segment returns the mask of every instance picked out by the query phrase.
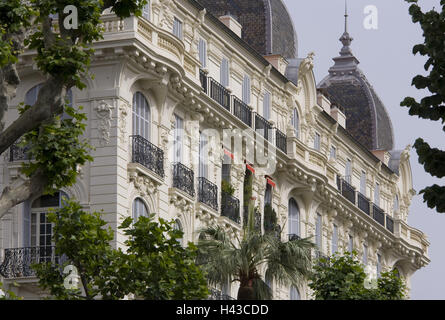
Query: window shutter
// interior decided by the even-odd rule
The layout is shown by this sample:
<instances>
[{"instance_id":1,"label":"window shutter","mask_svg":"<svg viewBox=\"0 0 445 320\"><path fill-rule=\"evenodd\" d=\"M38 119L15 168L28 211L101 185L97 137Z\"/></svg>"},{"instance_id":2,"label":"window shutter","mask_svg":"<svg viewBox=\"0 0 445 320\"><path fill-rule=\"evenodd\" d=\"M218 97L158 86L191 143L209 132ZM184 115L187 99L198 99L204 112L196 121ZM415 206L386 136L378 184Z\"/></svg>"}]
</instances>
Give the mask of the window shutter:
<instances>
[{"instance_id":1,"label":"window shutter","mask_svg":"<svg viewBox=\"0 0 445 320\"><path fill-rule=\"evenodd\" d=\"M150 20L150 0L148 0L146 5L143 8L143 10L142 15L145 19Z\"/></svg>"},{"instance_id":2,"label":"window shutter","mask_svg":"<svg viewBox=\"0 0 445 320\"><path fill-rule=\"evenodd\" d=\"M174 145L175 143L174 154L174 163L182 163L183 159L182 158L183 151L182 153L183 145L183 119L175 114L175 140Z\"/></svg>"},{"instance_id":3,"label":"window shutter","mask_svg":"<svg viewBox=\"0 0 445 320\"><path fill-rule=\"evenodd\" d=\"M320 143L321 137L319 133L315 133L314 144L314 149L318 150L319 152L320 148Z\"/></svg>"},{"instance_id":4,"label":"window shutter","mask_svg":"<svg viewBox=\"0 0 445 320\"><path fill-rule=\"evenodd\" d=\"M366 180L367 180L366 176L366 172L362 171L360 182L360 193L365 196L366 196Z\"/></svg>"},{"instance_id":5,"label":"window shutter","mask_svg":"<svg viewBox=\"0 0 445 320\"><path fill-rule=\"evenodd\" d=\"M173 33L177 38L182 39L182 22L178 19L175 16L173 24Z\"/></svg>"},{"instance_id":6,"label":"window shutter","mask_svg":"<svg viewBox=\"0 0 445 320\"><path fill-rule=\"evenodd\" d=\"M380 206L380 185L377 183L376 182L374 193L374 203L378 206Z\"/></svg>"},{"instance_id":7,"label":"window shutter","mask_svg":"<svg viewBox=\"0 0 445 320\"><path fill-rule=\"evenodd\" d=\"M263 98L263 117L267 120L271 119L270 118L270 93L266 91Z\"/></svg>"},{"instance_id":8,"label":"window shutter","mask_svg":"<svg viewBox=\"0 0 445 320\"><path fill-rule=\"evenodd\" d=\"M246 76L245 74L243 82L242 97L243 102L247 104L250 104L251 92L250 78L247 74Z\"/></svg>"},{"instance_id":9,"label":"window shutter","mask_svg":"<svg viewBox=\"0 0 445 320\"><path fill-rule=\"evenodd\" d=\"M332 254L333 254L338 251L338 229L337 225L334 224L333 228L332 245Z\"/></svg>"},{"instance_id":10,"label":"window shutter","mask_svg":"<svg viewBox=\"0 0 445 320\"><path fill-rule=\"evenodd\" d=\"M292 126L294 127L295 133L295 135L298 139L299 137L299 117L297 109L295 108L293 111L292 118L291 117Z\"/></svg>"},{"instance_id":11,"label":"window shutter","mask_svg":"<svg viewBox=\"0 0 445 320\"><path fill-rule=\"evenodd\" d=\"M31 204L29 200L28 200L24 202L23 203L23 246L26 247L30 247L31 245Z\"/></svg>"},{"instance_id":12,"label":"window shutter","mask_svg":"<svg viewBox=\"0 0 445 320\"><path fill-rule=\"evenodd\" d=\"M227 59L225 58L223 58L221 63L220 74L220 81L221 85L225 87L229 86L229 64Z\"/></svg>"},{"instance_id":13,"label":"window shutter","mask_svg":"<svg viewBox=\"0 0 445 320\"><path fill-rule=\"evenodd\" d=\"M207 163L207 150L207 138L204 133L200 132L200 141L199 160L199 177L207 178L207 168L208 164Z\"/></svg>"},{"instance_id":14,"label":"window shutter","mask_svg":"<svg viewBox=\"0 0 445 320\"><path fill-rule=\"evenodd\" d=\"M200 63L201 61L202 68L206 68L207 66L206 62L207 58L207 54L206 41L200 38L198 46L199 56Z\"/></svg>"},{"instance_id":15,"label":"window shutter","mask_svg":"<svg viewBox=\"0 0 445 320\"><path fill-rule=\"evenodd\" d=\"M292 197L289 202L289 234L294 235L300 236L300 223L299 210L298 206L296 202Z\"/></svg>"},{"instance_id":16,"label":"window shutter","mask_svg":"<svg viewBox=\"0 0 445 320\"><path fill-rule=\"evenodd\" d=\"M316 231L315 229L316 237L316 244L319 250L321 251L322 249L322 216L319 214L317 214L316 221Z\"/></svg>"},{"instance_id":17,"label":"window shutter","mask_svg":"<svg viewBox=\"0 0 445 320\"><path fill-rule=\"evenodd\" d=\"M352 176L351 178L352 172L352 164L350 159L347 159L345 169L345 179L350 185L351 183L351 182Z\"/></svg>"}]
</instances>

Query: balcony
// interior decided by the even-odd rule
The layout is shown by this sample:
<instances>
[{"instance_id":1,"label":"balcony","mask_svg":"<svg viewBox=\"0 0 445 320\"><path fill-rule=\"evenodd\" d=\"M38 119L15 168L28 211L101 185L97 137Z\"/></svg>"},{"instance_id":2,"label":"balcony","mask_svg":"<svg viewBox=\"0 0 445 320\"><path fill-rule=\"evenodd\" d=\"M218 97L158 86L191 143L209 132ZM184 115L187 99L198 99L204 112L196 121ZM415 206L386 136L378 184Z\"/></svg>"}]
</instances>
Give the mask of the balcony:
<instances>
[{"instance_id":1,"label":"balcony","mask_svg":"<svg viewBox=\"0 0 445 320\"><path fill-rule=\"evenodd\" d=\"M358 194L357 198L358 202L358 205L359 209L360 209L367 214L370 215L370 200L362 194L359 191Z\"/></svg>"},{"instance_id":2,"label":"balcony","mask_svg":"<svg viewBox=\"0 0 445 320\"><path fill-rule=\"evenodd\" d=\"M252 111L250 107L242 101L236 97L234 95L233 100L233 111L234 115L244 123L250 127L252 127Z\"/></svg>"},{"instance_id":3,"label":"balcony","mask_svg":"<svg viewBox=\"0 0 445 320\"><path fill-rule=\"evenodd\" d=\"M199 184L198 195L198 201L207 205L217 211L218 211L218 187L203 177L199 177L198 180Z\"/></svg>"},{"instance_id":4,"label":"balcony","mask_svg":"<svg viewBox=\"0 0 445 320\"><path fill-rule=\"evenodd\" d=\"M239 224L240 224L240 203L238 199L225 192L222 192L222 194L221 215L228 218L233 221Z\"/></svg>"},{"instance_id":5,"label":"balcony","mask_svg":"<svg viewBox=\"0 0 445 320\"><path fill-rule=\"evenodd\" d=\"M199 72L200 78L200 80L201 86L203 90L207 95L208 91L208 78L206 72L200 69L200 74Z\"/></svg>"},{"instance_id":6,"label":"balcony","mask_svg":"<svg viewBox=\"0 0 445 320\"><path fill-rule=\"evenodd\" d=\"M258 114L255 114L255 131L261 135L267 140L269 140L270 132L272 128L272 125L264 118Z\"/></svg>"},{"instance_id":7,"label":"balcony","mask_svg":"<svg viewBox=\"0 0 445 320\"><path fill-rule=\"evenodd\" d=\"M391 217L387 216L386 217L386 228L392 233L394 233L394 221Z\"/></svg>"},{"instance_id":8,"label":"balcony","mask_svg":"<svg viewBox=\"0 0 445 320\"><path fill-rule=\"evenodd\" d=\"M30 146L25 146L24 147L20 146L20 142L15 142L10 148L10 162L18 161L31 160L29 153Z\"/></svg>"},{"instance_id":9,"label":"balcony","mask_svg":"<svg viewBox=\"0 0 445 320\"><path fill-rule=\"evenodd\" d=\"M164 177L164 155L162 150L154 145L144 138L137 135L129 137L132 139L132 162L140 164L162 177Z\"/></svg>"},{"instance_id":10,"label":"balcony","mask_svg":"<svg viewBox=\"0 0 445 320\"><path fill-rule=\"evenodd\" d=\"M227 110L230 111L230 94L228 90L222 85L218 82L212 78L208 78L210 79L210 97L220 104L223 107Z\"/></svg>"},{"instance_id":11,"label":"balcony","mask_svg":"<svg viewBox=\"0 0 445 320\"><path fill-rule=\"evenodd\" d=\"M12 249L5 249L5 257L3 262L0 266L0 275L7 279L27 277L36 277L35 271L30 267L34 264L51 262L54 265L60 265L67 260L66 259L62 259L55 254L55 246L43 246L41 247L28 247Z\"/></svg>"},{"instance_id":12,"label":"balcony","mask_svg":"<svg viewBox=\"0 0 445 320\"><path fill-rule=\"evenodd\" d=\"M180 163L177 163L173 165L173 187L185 192L191 196L192 197L196 196L195 195L194 178L194 174L193 170L192 170Z\"/></svg>"},{"instance_id":13,"label":"balcony","mask_svg":"<svg viewBox=\"0 0 445 320\"><path fill-rule=\"evenodd\" d=\"M373 217L377 222L383 226L385 226L385 215L384 211L375 204L373 204Z\"/></svg>"},{"instance_id":14,"label":"balcony","mask_svg":"<svg viewBox=\"0 0 445 320\"><path fill-rule=\"evenodd\" d=\"M356 204L355 195L355 188L344 179L337 177L337 185L342 195L348 200L355 205Z\"/></svg>"},{"instance_id":15,"label":"balcony","mask_svg":"<svg viewBox=\"0 0 445 320\"><path fill-rule=\"evenodd\" d=\"M287 154L287 136L283 133L280 130L276 129L276 147L282 151L286 154Z\"/></svg>"}]
</instances>

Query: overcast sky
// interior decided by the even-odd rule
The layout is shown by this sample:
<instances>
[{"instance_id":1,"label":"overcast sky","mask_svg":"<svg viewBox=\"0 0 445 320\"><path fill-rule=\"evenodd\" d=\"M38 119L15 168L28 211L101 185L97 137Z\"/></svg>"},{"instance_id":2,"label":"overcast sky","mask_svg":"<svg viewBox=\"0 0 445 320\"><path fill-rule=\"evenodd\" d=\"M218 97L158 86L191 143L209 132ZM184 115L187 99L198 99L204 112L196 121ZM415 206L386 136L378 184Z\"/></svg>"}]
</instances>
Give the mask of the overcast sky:
<instances>
[{"instance_id":1,"label":"overcast sky","mask_svg":"<svg viewBox=\"0 0 445 320\"><path fill-rule=\"evenodd\" d=\"M412 55L412 48L415 44L423 42L422 32L418 24L413 24L408 13L408 4L402 0L348 0L349 16L349 32L354 39L351 49L360 62L360 67L383 101L391 117L394 129L396 149L403 149L409 144L413 145L416 138L422 137L435 147L445 148L445 136L439 123L429 121L409 116L407 108L400 107L400 102L407 96L422 98L422 93L411 86L412 77L423 72L424 57ZM309 1L293 0L284 0L291 14L299 39L299 57L306 57L311 50L316 53L314 70L317 83L327 75L329 67L333 65L332 57L338 56L341 46L338 40L344 30L344 0L313 0ZM442 246L445 242L445 216L428 209L421 196L415 196L410 209L409 224L427 234L430 243L429 254L432 261L428 266L416 272L412 279L411 299L445 299L445 253ZM418 164L417 152L411 151L411 163L415 190L419 191L424 187L438 182L444 185L445 181L434 179L424 171L422 166ZM378 30L367 30L363 23L365 17L364 10L367 5L374 5L378 10ZM419 0L424 9L440 8L439 0Z\"/></svg>"}]
</instances>

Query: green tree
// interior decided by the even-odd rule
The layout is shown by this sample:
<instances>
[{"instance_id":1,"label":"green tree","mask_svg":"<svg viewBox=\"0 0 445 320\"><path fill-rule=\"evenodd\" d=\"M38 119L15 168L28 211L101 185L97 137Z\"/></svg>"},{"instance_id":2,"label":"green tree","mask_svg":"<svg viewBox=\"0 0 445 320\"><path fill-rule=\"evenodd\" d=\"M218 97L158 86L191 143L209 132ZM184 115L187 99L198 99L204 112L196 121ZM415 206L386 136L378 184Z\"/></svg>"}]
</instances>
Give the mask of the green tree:
<instances>
[{"instance_id":1,"label":"green tree","mask_svg":"<svg viewBox=\"0 0 445 320\"><path fill-rule=\"evenodd\" d=\"M274 279L279 285L299 285L309 277L311 269L311 249L315 246L306 239L283 242L278 238L274 232L267 232L263 234L255 227L253 206L250 207L247 226L243 230L243 235L241 239L237 237L233 238L220 226L203 229L198 244L198 262L206 273L210 285L215 286L230 282L238 282L240 286L237 296L238 300L269 300L272 296L271 290L259 273L261 268L266 269L266 278Z\"/></svg>"},{"instance_id":2,"label":"green tree","mask_svg":"<svg viewBox=\"0 0 445 320\"><path fill-rule=\"evenodd\" d=\"M39 285L57 299L122 299L127 295L132 294L137 298L156 300L175 299L199 299L206 298L208 294L205 278L202 272L195 264L196 248L190 243L187 248L183 248L177 240L182 237L182 232L174 229L171 223L161 219L156 223L152 217L140 217L134 224L131 218L125 219L120 227L128 238L125 242L127 250L115 249L111 247L110 243L114 238L114 231L110 228L105 228L106 223L98 212L86 213L76 201L65 201L63 208L59 209L59 213L53 212L49 213L48 220L54 224L54 241L56 248L56 254L61 257L61 261L66 260L62 265L50 263L33 265L39 279ZM61 272L68 264L76 267L80 280L79 289L66 289L64 282L67 275Z\"/></svg>"},{"instance_id":3,"label":"green tree","mask_svg":"<svg viewBox=\"0 0 445 320\"><path fill-rule=\"evenodd\" d=\"M0 281L0 301L3 300L20 300L24 299L22 297L18 297L14 292L7 290L6 291L3 289L3 285Z\"/></svg>"},{"instance_id":4,"label":"green tree","mask_svg":"<svg viewBox=\"0 0 445 320\"><path fill-rule=\"evenodd\" d=\"M355 252L342 255L336 254L329 258L320 258L314 268L314 272L310 280L309 286L313 291L315 300L400 300L405 298L405 292L406 288L403 280L398 277L396 269L390 272L382 272L377 282L377 287L373 289L365 287L365 280L367 276L364 270L362 263L358 260Z\"/></svg>"},{"instance_id":5,"label":"green tree","mask_svg":"<svg viewBox=\"0 0 445 320\"><path fill-rule=\"evenodd\" d=\"M409 108L409 114L424 119L445 122L445 9L445 0L440 1L442 9L439 13L434 9L424 13L419 6L416 0L405 0L409 3L412 3L409 9L410 14L414 23L419 23L423 31L424 43L415 45L413 49L413 54L419 54L428 58L424 66L425 71L429 74L425 76L419 75L413 78L412 84L419 90L426 89L431 94L418 101L411 97L405 98L401 105ZM419 157L419 161L424 167L425 171L438 178L445 178L445 151L432 147L420 137L415 143L414 146ZM430 208L434 208L440 213L445 213L445 186L440 186L435 184L420 191L423 196L424 200ZM445 132L445 125L443 129Z\"/></svg>"},{"instance_id":6,"label":"green tree","mask_svg":"<svg viewBox=\"0 0 445 320\"><path fill-rule=\"evenodd\" d=\"M93 42L101 39L103 31L100 18L102 11L109 9L123 19L133 13L140 16L142 7L146 4L146 0L1 0L0 4L0 155L22 137L25 144L31 145L30 156L35 158L35 162L25 168L27 179L19 183L5 187L0 196L0 218L11 208L31 198L35 198L45 193L50 193L63 186L69 186L75 181L78 166L91 159L88 155L88 146L79 138L83 132L82 121L84 117L75 110L69 108L66 102L67 92L74 87L81 89L86 88L82 80L89 77L88 69L93 51L92 46ZM33 106L21 105L18 119L6 127L5 119L11 100L15 98L17 90L21 82L17 66L19 56L26 49L35 50L36 54L34 59L37 67L46 78L41 87L36 101ZM78 13L77 17L78 28L65 27L64 21L72 12L64 13L64 8L69 5L76 6ZM64 111L76 116L73 122L60 120L60 116ZM52 25L58 21L57 31Z\"/></svg>"}]
</instances>

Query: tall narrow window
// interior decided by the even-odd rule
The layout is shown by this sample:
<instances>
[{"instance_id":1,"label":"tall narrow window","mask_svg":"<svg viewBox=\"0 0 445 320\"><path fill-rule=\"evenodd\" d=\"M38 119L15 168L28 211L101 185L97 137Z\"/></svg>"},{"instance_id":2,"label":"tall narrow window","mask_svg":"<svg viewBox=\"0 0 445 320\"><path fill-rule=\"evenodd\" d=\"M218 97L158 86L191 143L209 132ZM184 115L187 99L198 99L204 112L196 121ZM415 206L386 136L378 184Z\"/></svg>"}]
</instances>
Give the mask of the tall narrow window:
<instances>
[{"instance_id":1,"label":"tall narrow window","mask_svg":"<svg viewBox=\"0 0 445 320\"><path fill-rule=\"evenodd\" d=\"M354 250L353 240L353 236L350 234L349 233L348 244L348 251L351 252Z\"/></svg>"},{"instance_id":2,"label":"tall narrow window","mask_svg":"<svg viewBox=\"0 0 445 320\"><path fill-rule=\"evenodd\" d=\"M396 194L394 198L394 212L400 211L399 210L399 198L397 194Z\"/></svg>"},{"instance_id":3,"label":"tall narrow window","mask_svg":"<svg viewBox=\"0 0 445 320\"><path fill-rule=\"evenodd\" d=\"M337 155L337 151L335 146L331 146L330 155L330 159L335 160L337 156L336 153Z\"/></svg>"},{"instance_id":4,"label":"tall narrow window","mask_svg":"<svg viewBox=\"0 0 445 320\"><path fill-rule=\"evenodd\" d=\"M380 187L379 183L376 183L374 193L374 203L378 206L380 206Z\"/></svg>"},{"instance_id":5,"label":"tall narrow window","mask_svg":"<svg viewBox=\"0 0 445 320\"><path fill-rule=\"evenodd\" d=\"M316 242L317 247L320 252L322 251L322 217L321 215L317 213L316 220L315 232Z\"/></svg>"},{"instance_id":6,"label":"tall narrow window","mask_svg":"<svg viewBox=\"0 0 445 320\"><path fill-rule=\"evenodd\" d=\"M272 292L273 292L273 278L268 271L266 271L265 280L266 285L269 287Z\"/></svg>"},{"instance_id":7,"label":"tall narrow window","mask_svg":"<svg viewBox=\"0 0 445 320\"><path fill-rule=\"evenodd\" d=\"M247 75L245 75L243 80L242 95L242 99L244 103L249 104L250 104L251 94L251 84L250 77Z\"/></svg>"},{"instance_id":8,"label":"tall narrow window","mask_svg":"<svg viewBox=\"0 0 445 320\"><path fill-rule=\"evenodd\" d=\"M148 217L148 211L146 206L143 200L139 198L136 198L133 202L132 213L132 217L134 222L136 222L141 216Z\"/></svg>"},{"instance_id":9,"label":"tall narrow window","mask_svg":"<svg viewBox=\"0 0 445 320\"><path fill-rule=\"evenodd\" d=\"M365 196L366 196L366 182L367 184L366 172L364 171L362 171L360 179L360 193Z\"/></svg>"},{"instance_id":10,"label":"tall narrow window","mask_svg":"<svg viewBox=\"0 0 445 320\"><path fill-rule=\"evenodd\" d=\"M346 160L345 171L345 181L351 184L352 178L352 163L350 159L348 159Z\"/></svg>"},{"instance_id":11,"label":"tall narrow window","mask_svg":"<svg viewBox=\"0 0 445 320\"><path fill-rule=\"evenodd\" d=\"M362 260L364 265L366 266L368 263L368 246L365 244L363 244L363 255Z\"/></svg>"},{"instance_id":12,"label":"tall narrow window","mask_svg":"<svg viewBox=\"0 0 445 320\"><path fill-rule=\"evenodd\" d=\"M301 300L299 291L295 286L291 286L290 291L290 300Z\"/></svg>"},{"instance_id":13,"label":"tall narrow window","mask_svg":"<svg viewBox=\"0 0 445 320\"><path fill-rule=\"evenodd\" d=\"M381 255L379 254L377 254L377 267L376 265L377 276L380 278L382 266L381 265Z\"/></svg>"},{"instance_id":14,"label":"tall narrow window","mask_svg":"<svg viewBox=\"0 0 445 320\"><path fill-rule=\"evenodd\" d=\"M175 222L174 229L179 231L183 232L182 224L181 224L180 220L177 219ZM178 238L178 241L182 247L183 243L183 236L180 238Z\"/></svg>"},{"instance_id":15,"label":"tall narrow window","mask_svg":"<svg viewBox=\"0 0 445 320\"><path fill-rule=\"evenodd\" d=\"M200 136L199 155L199 177L207 178L208 170L208 162L207 164L208 159L207 155L208 149L208 142L207 137L204 133L200 132Z\"/></svg>"},{"instance_id":16,"label":"tall narrow window","mask_svg":"<svg viewBox=\"0 0 445 320\"><path fill-rule=\"evenodd\" d=\"M315 133L314 142L314 149L320 151L321 141L321 137L319 133Z\"/></svg>"},{"instance_id":17,"label":"tall narrow window","mask_svg":"<svg viewBox=\"0 0 445 320\"><path fill-rule=\"evenodd\" d=\"M272 186L269 184L267 184L265 194L265 204L272 204Z\"/></svg>"},{"instance_id":18,"label":"tall narrow window","mask_svg":"<svg viewBox=\"0 0 445 320\"><path fill-rule=\"evenodd\" d=\"M201 38L200 40L199 38L198 49L199 55L199 59L202 68L206 68L207 66L207 44L205 40Z\"/></svg>"},{"instance_id":19,"label":"tall narrow window","mask_svg":"<svg viewBox=\"0 0 445 320\"><path fill-rule=\"evenodd\" d=\"M292 114L291 122L294 129L295 135L298 139L299 137L299 116L298 111L295 107Z\"/></svg>"},{"instance_id":20,"label":"tall narrow window","mask_svg":"<svg viewBox=\"0 0 445 320\"><path fill-rule=\"evenodd\" d=\"M146 19L150 21L151 16L150 5L150 0L147 0L147 4L143 7L142 13L142 17L144 17Z\"/></svg>"},{"instance_id":21,"label":"tall narrow window","mask_svg":"<svg viewBox=\"0 0 445 320\"><path fill-rule=\"evenodd\" d=\"M173 26L173 33L177 38L182 39L182 21L175 17L174 19Z\"/></svg>"},{"instance_id":22,"label":"tall narrow window","mask_svg":"<svg viewBox=\"0 0 445 320\"><path fill-rule=\"evenodd\" d=\"M133 135L138 135L144 138L149 141L151 136L151 114L149 105L144 95L140 92L136 92L133 97Z\"/></svg>"},{"instance_id":23,"label":"tall narrow window","mask_svg":"<svg viewBox=\"0 0 445 320\"><path fill-rule=\"evenodd\" d=\"M270 120L270 113L271 97L270 93L267 91L266 91L263 97L263 116L266 120Z\"/></svg>"},{"instance_id":24,"label":"tall narrow window","mask_svg":"<svg viewBox=\"0 0 445 320\"><path fill-rule=\"evenodd\" d=\"M336 224L334 224L333 227L332 244L332 254L336 253L338 250L338 228Z\"/></svg>"},{"instance_id":25,"label":"tall narrow window","mask_svg":"<svg viewBox=\"0 0 445 320\"><path fill-rule=\"evenodd\" d=\"M174 163L182 163L183 159L182 160L183 152L183 134L184 130L183 123L183 119L175 114L175 128L174 133L175 137L174 144Z\"/></svg>"},{"instance_id":26,"label":"tall narrow window","mask_svg":"<svg viewBox=\"0 0 445 320\"><path fill-rule=\"evenodd\" d=\"M220 82L222 86L227 87L229 86L229 63L227 59L225 58L223 58L221 62L220 73Z\"/></svg>"},{"instance_id":27,"label":"tall narrow window","mask_svg":"<svg viewBox=\"0 0 445 320\"><path fill-rule=\"evenodd\" d=\"M289 220L288 218L289 224L289 234L291 237L294 236L300 237L300 215L299 208L295 199L291 198L289 201Z\"/></svg>"}]
</instances>

